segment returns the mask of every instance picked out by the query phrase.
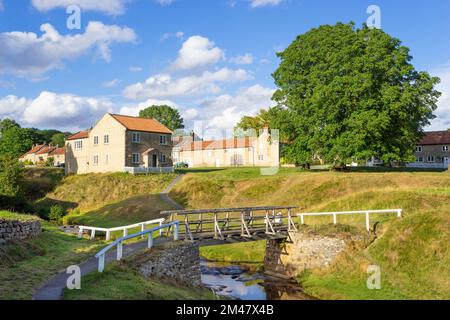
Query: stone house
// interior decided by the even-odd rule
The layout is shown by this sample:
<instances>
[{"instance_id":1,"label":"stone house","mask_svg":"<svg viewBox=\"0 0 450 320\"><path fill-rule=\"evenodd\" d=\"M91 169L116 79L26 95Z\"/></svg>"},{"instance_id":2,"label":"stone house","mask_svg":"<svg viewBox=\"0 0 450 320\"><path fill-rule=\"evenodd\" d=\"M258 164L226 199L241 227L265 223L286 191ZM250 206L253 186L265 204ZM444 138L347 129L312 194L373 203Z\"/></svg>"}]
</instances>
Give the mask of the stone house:
<instances>
[{"instance_id":1,"label":"stone house","mask_svg":"<svg viewBox=\"0 0 450 320\"><path fill-rule=\"evenodd\" d=\"M426 132L424 137L419 141L415 148L416 161L407 165L409 167L441 168L448 168L450 164L450 130L445 131L440 131Z\"/></svg>"},{"instance_id":2,"label":"stone house","mask_svg":"<svg viewBox=\"0 0 450 320\"><path fill-rule=\"evenodd\" d=\"M148 119L107 113L91 130L79 132L69 137L66 142L66 174L79 174L95 172L133 172L131 173L173 171L172 152L172 131L154 119Z\"/></svg>"},{"instance_id":3,"label":"stone house","mask_svg":"<svg viewBox=\"0 0 450 320\"><path fill-rule=\"evenodd\" d=\"M266 127L258 137L254 137L234 138L222 140L196 141L185 139L185 141L174 147L173 158L175 163L180 162L186 163L191 167L217 167L238 166L279 167L279 141L272 138L267 127Z\"/></svg>"}]
</instances>

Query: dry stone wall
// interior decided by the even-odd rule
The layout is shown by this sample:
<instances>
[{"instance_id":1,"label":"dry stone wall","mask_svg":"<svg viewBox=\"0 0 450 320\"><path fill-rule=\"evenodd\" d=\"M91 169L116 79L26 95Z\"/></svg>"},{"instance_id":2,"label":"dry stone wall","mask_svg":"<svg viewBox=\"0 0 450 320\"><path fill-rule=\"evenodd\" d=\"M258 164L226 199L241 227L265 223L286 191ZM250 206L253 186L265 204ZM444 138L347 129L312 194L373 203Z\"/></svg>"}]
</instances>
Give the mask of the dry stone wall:
<instances>
[{"instance_id":1,"label":"dry stone wall","mask_svg":"<svg viewBox=\"0 0 450 320\"><path fill-rule=\"evenodd\" d=\"M22 240L30 237L39 235L41 231L41 226L40 221L21 221L0 219L0 245L4 244L12 240Z\"/></svg>"},{"instance_id":2,"label":"dry stone wall","mask_svg":"<svg viewBox=\"0 0 450 320\"><path fill-rule=\"evenodd\" d=\"M135 261L137 262L139 271L146 277L153 277L186 286L192 286L194 287L201 286L201 277L199 251L198 243L184 242L174 242L149 250L138 257Z\"/></svg>"}]
</instances>

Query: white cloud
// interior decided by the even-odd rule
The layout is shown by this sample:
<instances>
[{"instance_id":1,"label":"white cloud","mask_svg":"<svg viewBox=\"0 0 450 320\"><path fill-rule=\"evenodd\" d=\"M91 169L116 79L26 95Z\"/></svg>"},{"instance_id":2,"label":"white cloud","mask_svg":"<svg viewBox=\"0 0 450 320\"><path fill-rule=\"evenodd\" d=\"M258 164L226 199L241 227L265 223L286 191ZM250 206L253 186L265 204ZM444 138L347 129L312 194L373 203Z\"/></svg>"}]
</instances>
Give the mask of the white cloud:
<instances>
[{"instance_id":1,"label":"white cloud","mask_svg":"<svg viewBox=\"0 0 450 320\"><path fill-rule=\"evenodd\" d=\"M94 48L107 63L111 60L110 45L114 43L120 43L133 42L136 38L135 30L125 27L121 27L114 25L105 25L100 22L89 22L88 26L83 34L71 35L62 36L51 24L43 24L40 29L44 33L40 36L32 32L21 32L17 31L0 33L0 51L2 54L2 59L0 59L0 73L10 73L21 76L31 75L36 77L47 71L57 68L62 68L64 60L74 59L88 52Z\"/></svg>"},{"instance_id":2,"label":"white cloud","mask_svg":"<svg viewBox=\"0 0 450 320\"><path fill-rule=\"evenodd\" d=\"M441 67L431 72L433 76L437 76L441 79L441 83L437 86L437 90L443 93L438 102L438 109L435 111L436 119L432 120L431 126L428 127L427 130L445 130L450 129L450 61L448 64Z\"/></svg>"},{"instance_id":3,"label":"white cloud","mask_svg":"<svg viewBox=\"0 0 450 320\"><path fill-rule=\"evenodd\" d=\"M175 2L177 0L156 0L157 4L158 2L159 4L164 6L169 5Z\"/></svg>"},{"instance_id":4,"label":"white cloud","mask_svg":"<svg viewBox=\"0 0 450 320\"><path fill-rule=\"evenodd\" d=\"M180 32L170 33L164 33L161 38L161 41L163 41L167 40L171 38L175 38L182 39L184 36L185 35L184 32L178 31Z\"/></svg>"},{"instance_id":5,"label":"white cloud","mask_svg":"<svg viewBox=\"0 0 450 320\"><path fill-rule=\"evenodd\" d=\"M224 58L224 52L220 48L216 47L214 43L207 38L198 35L189 37L183 44L179 52L178 57L174 63L172 64L172 68L176 70L188 70L200 68L210 66L215 64Z\"/></svg>"},{"instance_id":6,"label":"white cloud","mask_svg":"<svg viewBox=\"0 0 450 320\"><path fill-rule=\"evenodd\" d=\"M117 86L119 83L120 85L121 80L117 79L113 79L113 80L105 82L102 85L103 87L110 88Z\"/></svg>"},{"instance_id":7,"label":"white cloud","mask_svg":"<svg viewBox=\"0 0 450 320\"><path fill-rule=\"evenodd\" d=\"M193 108L187 109L174 102L170 100L149 99L144 102L142 102L136 105L129 106L125 106L120 109L120 114L128 115L133 116L138 116L140 111L150 106L155 105L167 105L179 110L181 115L184 120L188 121L194 118L198 115L198 111Z\"/></svg>"},{"instance_id":8,"label":"white cloud","mask_svg":"<svg viewBox=\"0 0 450 320\"><path fill-rule=\"evenodd\" d=\"M202 115L202 119L206 122L208 128L215 128L221 130L228 129L232 129L243 116L247 115L249 116L254 115L262 108L266 109L274 105L273 101L271 99L275 90L258 85L255 85L239 91L236 95L232 96L227 94L223 95L204 101L201 105L200 115Z\"/></svg>"},{"instance_id":9,"label":"white cloud","mask_svg":"<svg viewBox=\"0 0 450 320\"><path fill-rule=\"evenodd\" d=\"M280 4L283 0L250 0L250 6L253 8L268 6L276 6Z\"/></svg>"},{"instance_id":10,"label":"white cloud","mask_svg":"<svg viewBox=\"0 0 450 320\"><path fill-rule=\"evenodd\" d=\"M224 83L246 81L250 77L246 70L240 69L235 70L223 68L216 71L206 71L199 75L192 75L178 78L174 78L168 74L160 74L149 77L145 82L136 83L125 88L123 93L125 97L132 99L141 100L151 98L160 98L179 97L196 95L210 93L218 93L222 90L217 84Z\"/></svg>"},{"instance_id":11,"label":"white cloud","mask_svg":"<svg viewBox=\"0 0 450 320\"><path fill-rule=\"evenodd\" d=\"M247 53L244 55L238 56L230 58L230 62L234 64L241 65L245 65L252 64L254 59L253 55L249 53Z\"/></svg>"},{"instance_id":12,"label":"white cloud","mask_svg":"<svg viewBox=\"0 0 450 320\"><path fill-rule=\"evenodd\" d=\"M75 5L79 6L82 10L91 11L96 11L101 12L112 15L119 15L125 13L125 4L127 0L66 0L32 0L33 5L38 11L45 12L57 8L61 8L65 9L71 5Z\"/></svg>"},{"instance_id":13,"label":"white cloud","mask_svg":"<svg viewBox=\"0 0 450 320\"><path fill-rule=\"evenodd\" d=\"M24 126L29 126L43 128L52 128L75 131L89 128L97 120L106 113L113 111L114 105L107 99L86 97L82 97L71 94L60 94L44 91L37 97L33 99L28 99L23 97L9 96L0 99L0 117L14 119Z\"/></svg>"},{"instance_id":14,"label":"white cloud","mask_svg":"<svg viewBox=\"0 0 450 320\"><path fill-rule=\"evenodd\" d=\"M133 66L129 68L129 71L132 72L139 72L143 71L143 68L141 67L137 67Z\"/></svg>"},{"instance_id":15,"label":"white cloud","mask_svg":"<svg viewBox=\"0 0 450 320\"><path fill-rule=\"evenodd\" d=\"M20 98L16 96L12 95L10 95L0 99L0 119L4 118L17 119L20 117L26 108L28 106L29 102L26 98Z\"/></svg>"}]
</instances>

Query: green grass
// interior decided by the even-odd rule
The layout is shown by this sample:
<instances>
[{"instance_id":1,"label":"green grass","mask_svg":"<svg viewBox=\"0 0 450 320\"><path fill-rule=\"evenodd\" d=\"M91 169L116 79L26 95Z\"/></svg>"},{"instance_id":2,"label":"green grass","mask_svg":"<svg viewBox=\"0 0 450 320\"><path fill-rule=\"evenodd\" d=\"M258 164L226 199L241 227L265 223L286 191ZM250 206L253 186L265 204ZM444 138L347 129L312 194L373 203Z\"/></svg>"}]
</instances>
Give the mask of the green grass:
<instances>
[{"instance_id":1,"label":"green grass","mask_svg":"<svg viewBox=\"0 0 450 320\"><path fill-rule=\"evenodd\" d=\"M61 232L53 223L42 222L43 231L40 236L24 241L18 241L4 246L0 246L0 299L11 300L18 300L31 299L34 291L40 287L47 279L71 265L79 263L92 256L104 244L101 242L79 239L75 236Z\"/></svg>"},{"instance_id":2,"label":"green grass","mask_svg":"<svg viewBox=\"0 0 450 320\"><path fill-rule=\"evenodd\" d=\"M32 215L15 213L13 212L2 210L4 211L0 211L0 219L18 221L30 221L41 220L37 217Z\"/></svg>"},{"instance_id":3,"label":"green grass","mask_svg":"<svg viewBox=\"0 0 450 320\"><path fill-rule=\"evenodd\" d=\"M176 176L175 174L164 174L134 175L122 173L110 173L108 174L92 174L68 176L64 178L55 190L47 195L41 202L45 204L53 202L62 203L69 208L73 208L78 207L81 211L86 212L96 210L109 204L127 199L134 196L143 195L156 194L162 191Z\"/></svg>"},{"instance_id":4,"label":"green grass","mask_svg":"<svg viewBox=\"0 0 450 320\"><path fill-rule=\"evenodd\" d=\"M371 215L371 224L380 223L377 229L378 239L369 245L360 247L353 251L342 254L333 266L324 270L317 270L299 275L298 279L305 288L306 293L324 299L450 299L450 252L448 244L450 240L450 174L446 172L385 172L315 172L287 171L270 177L256 176L254 171L240 177L240 172L250 169L226 169L209 174L203 173L188 173L173 191L172 196L191 208L228 207L271 205L298 205L300 212L315 212L402 208L404 217L400 219L395 218L395 214L387 215ZM212 246L205 255L226 259L235 255L232 260L237 260L248 254L255 254L254 250L249 243L244 243L239 249L233 250ZM366 286L367 275L366 268L373 264L380 265L382 273L382 290L368 290ZM338 222L360 228L364 226L364 216L338 216ZM331 222L331 217L306 217L306 223L310 225L327 224Z\"/></svg>"},{"instance_id":5,"label":"green grass","mask_svg":"<svg viewBox=\"0 0 450 320\"><path fill-rule=\"evenodd\" d=\"M82 278L82 283L81 290L65 290L64 297L67 300L211 300L216 298L210 290L201 288L192 288L176 286L177 285L161 282L152 278L147 278L135 271L125 263L111 265L106 268L104 273L92 273L87 275Z\"/></svg>"},{"instance_id":6,"label":"green grass","mask_svg":"<svg viewBox=\"0 0 450 320\"><path fill-rule=\"evenodd\" d=\"M222 262L236 263L249 264L255 264L261 266L264 260L265 249L266 241L255 241L253 242L248 242L214 246L206 246L200 248L200 255L204 258L211 261Z\"/></svg>"}]
</instances>

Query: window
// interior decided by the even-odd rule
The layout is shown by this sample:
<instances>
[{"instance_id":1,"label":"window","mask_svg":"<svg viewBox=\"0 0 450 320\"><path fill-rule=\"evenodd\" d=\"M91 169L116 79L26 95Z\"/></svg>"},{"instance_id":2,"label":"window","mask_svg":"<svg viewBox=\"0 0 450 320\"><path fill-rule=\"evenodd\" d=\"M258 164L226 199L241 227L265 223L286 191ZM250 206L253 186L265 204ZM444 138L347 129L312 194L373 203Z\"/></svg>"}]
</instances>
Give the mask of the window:
<instances>
[{"instance_id":1,"label":"window","mask_svg":"<svg viewBox=\"0 0 450 320\"><path fill-rule=\"evenodd\" d=\"M77 150L81 150L83 147L83 141L81 140L77 140L79 141L75 141L74 146L76 151Z\"/></svg>"},{"instance_id":2,"label":"window","mask_svg":"<svg viewBox=\"0 0 450 320\"><path fill-rule=\"evenodd\" d=\"M164 155L161 155L161 163L166 163L166 155L162 154Z\"/></svg>"},{"instance_id":3,"label":"window","mask_svg":"<svg viewBox=\"0 0 450 320\"><path fill-rule=\"evenodd\" d=\"M109 144L109 135L104 135L104 144Z\"/></svg>"},{"instance_id":4,"label":"window","mask_svg":"<svg viewBox=\"0 0 450 320\"><path fill-rule=\"evenodd\" d=\"M98 136L94 136L94 145L98 145L99 143L99 137Z\"/></svg>"},{"instance_id":5,"label":"window","mask_svg":"<svg viewBox=\"0 0 450 320\"><path fill-rule=\"evenodd\" d=\"M448 152L449 150L449 146L448 145L444 145L442 149L444 152Z\"/></svg>"},{"instance_id":6,"label":"window","mask_svg":"<svg viewBox=\"0 0 450 320\"><path fill-rule=\"evenodd\" d=\"M99 163L99 159L98 155L95 155L93 158L93 165L98 165Z\"/></svg>"},{"instance_id":7,"label":"window","mask_svg":"<svg viewBox=\"0 0 450 320\"><path fill-rule=\"evenodd\" d=\"M138 153L133 153L132 156L132 163L137 164L141 163L140 162L140 154Z\"/></svg>"},{"instance_id":8,"label":"window","mask_svg":"<svg viewBox=\"0 0 450 320\"><path fill-rule=\"evenodd\" d=\"M132 133L132 142L135 143L139 143L140 141L140 133Z\"/></svg>"},{"instance_id":9,"label":"window","mask_svg":"<svg viewBox=\"0 0 450 320\"><path fill-rule=\"evenodd\" d=\"M423 157L418 157L417 160L417 162L423 162Z\"/></svg>"},{"instance_id":10,"label":"window","mask_svg":"<svg viewBox=\"0 0 450 320\"><path fill-rule=\"evenodd\" d=\"M167 136L163 135L161 135L160 138L160 145L167 145Z\"/></svg>"},{"instance_id":11,"label":"window","mask_svg":"<svg viewBox=\"0 0 450 320\"><path fill-rule=\"evenodd\" d=\"M109 163L109 155L105 155L105 165L108 165Z\"/></svg>"},{"instance_id":12,"label":"window","mask_svg":"<svg viewBox=\"0 0 450 320\"><path fill-rule=\"evenodd\" d=\"M258 158L261 162L262 161L264 160L264 155L259 155Z\"/></svg>"},{"instance_id":13,"label":"window","mask_svg":"<svg viewBox=\"0 0 450 320\"><path fill-rule=\"evenodd\" d=\"M422 146L416 146L415 151L416 152L422 152Z\"/></svg>"},{"instance_id":14,"label":"window","mask_svg":"<svg viewBox=\"0 0 450 320\"><path fill-rule=\"evenodd\" d=\"M435 160L434 161L434 156L428 156L427 158L427 162L434 162Z\"/></svg>"}]
</instances>

